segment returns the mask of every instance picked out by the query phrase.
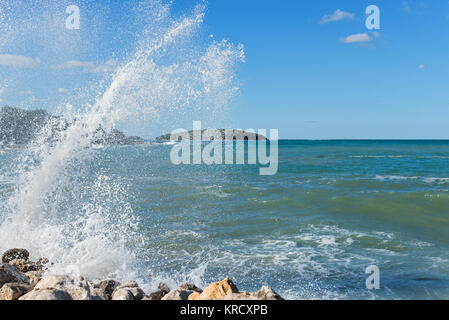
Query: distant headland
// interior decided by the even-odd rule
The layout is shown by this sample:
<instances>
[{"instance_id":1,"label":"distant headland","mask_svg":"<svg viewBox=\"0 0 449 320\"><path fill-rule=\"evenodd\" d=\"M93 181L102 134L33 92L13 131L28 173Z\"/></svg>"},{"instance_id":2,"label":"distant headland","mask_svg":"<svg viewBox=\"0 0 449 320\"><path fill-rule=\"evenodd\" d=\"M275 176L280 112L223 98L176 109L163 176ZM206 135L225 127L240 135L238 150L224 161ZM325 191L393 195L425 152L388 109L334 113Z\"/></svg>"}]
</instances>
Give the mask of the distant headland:
<instances>
[{"instance_id":1,"label":"distant headland","mask_svg":"<svg viewBox=\"0 0 449 320\"><path fill-rule=\"evenodd\" d=\"M238 141L251 140L269 140L265 136L257 133L240 130L234 129L216 129L220 132L222 140L234 140ZM171 141L171 134L165 134L156 138L156 141ZM199 130L192 130L188 132L190 140L194 140L194 133L200 133ZM201 130L201 134L202 140L206 141L205 138L207 136L207 129L203 129L205 130ZM211 140L206 140L209 141Z\"/></svg>"},{"instance_id":2,"label":"distant headland","mask_svg":"<svg viewBox=\"0 0 449 320\"><path fill-rule=\"evenodd\" d=\"M37 138L39 134L44 128L48 127L51 132L48 139L55 139L57 134L65 130L70 126L70 122L52 114L44 110L26 110L8 106L0 108L0 146L19 147L27 145ZM109 130L108 132L103 128L100 125L97 130L93 133L92 144L97 145L131 145L145 143L142 138L135 136L127 136L122 132L116 129Z\"/></svg>"}]
</instances>

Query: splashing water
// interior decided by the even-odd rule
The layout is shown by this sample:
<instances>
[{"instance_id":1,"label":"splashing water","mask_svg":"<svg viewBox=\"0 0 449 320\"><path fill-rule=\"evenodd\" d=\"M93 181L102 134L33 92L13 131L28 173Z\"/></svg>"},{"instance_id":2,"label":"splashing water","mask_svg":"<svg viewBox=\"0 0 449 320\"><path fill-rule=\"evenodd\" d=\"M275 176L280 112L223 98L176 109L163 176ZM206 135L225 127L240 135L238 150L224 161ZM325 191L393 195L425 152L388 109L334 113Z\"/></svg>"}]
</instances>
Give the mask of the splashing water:
<instances>
[{"instance_id":1,"label":"splashing water","mask_svg":"<svg viewBox=\"0 0 449 320\"><path fill-rule=\"evenodd\" d=\"M94 157L90 148L94 132L100 127L111 129L119 122L132 122L142 118L147 120L145 124L151 125L152 121L162 120L175 114L180 118L195 110L221 111L236 93L234 65L244 60L243 48L224 41L218 42L209 40L206 46L197 36L204 17L204 6L197 6L189 16L178 18L171 17L171 6L158 1L131 2L137 25L144 28L135 34L134 52L125 55L111 72L107 72L103 80L79 91L77 96L87 96L93 104L83 104L74 97L57 107L59 118L52 119L35 140L12 165L17 174L15 191L0 207L0 250L16 247L28 248L35 259L41 256L49 258L54 264L49 272L56 273L77 273L92 279L115 278L119 280L137 278L144 273L137 269L139 252L143 240L139 234L139 220L133 213L126 184L118 178L102 175L101 160ZM47 42L56 41L55 50L60 52L65 46L53 27L59 18L50 19L52 9L61 9L63 2L48 1L38 9L21 1L3 1L0 5L0 25L5 27L1 40L0 54L23 48L19 34L31 39L36 31L34 21L44 21L52 32ZM81 4L87 6L96 6L92 12L101 12L102 4L86 1ZM8 77L14 80L14 73L0 73L0 84ZM22 12L17 22L13 22L9 14ZM96 175L88 174L94 163L96 168ZM41 24L39 39L46 36ZM96 51L95 45L90 43L88 49ZM47 45L45 52L51 52L52 48ZM116 61L117 55L107 61Z\"/></svg>"}]
</instances>

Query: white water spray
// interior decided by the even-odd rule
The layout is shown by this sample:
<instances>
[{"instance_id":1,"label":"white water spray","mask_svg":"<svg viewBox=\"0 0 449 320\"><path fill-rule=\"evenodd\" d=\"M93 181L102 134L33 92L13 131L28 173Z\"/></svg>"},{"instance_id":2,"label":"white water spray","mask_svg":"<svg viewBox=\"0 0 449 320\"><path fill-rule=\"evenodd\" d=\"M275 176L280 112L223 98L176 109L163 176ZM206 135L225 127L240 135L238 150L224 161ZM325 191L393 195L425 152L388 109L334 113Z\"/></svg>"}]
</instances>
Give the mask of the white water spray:
<instances>
[{"instance_id":1,"label":"white water spray","mask_svg":"<svg viewBox=\"0 0 449 320\"><path fill-rule=\"evenodd\" d=\"M79 103L75 100L57 107L66 122L57 120L51 121L27 150L17 165L18 173L16 191L0 208L0 250L16 247L27 247L35 257L44 256L50 259L54 264L50 272L61 273L79 273L93 279L112 277L120 280L135 277L136 256L139 250L138 220L133 213L125 186L118 181L99 174L95 177L88 177L88 166L99 165L89 151L95 131L100 127L111 129L120 121L132 121L144 115L151 121L168 113L182 114L195 106L218 110L223 108L236 93L234 81L234 66L244 59L243 49L226 41L209 43L205 48L195 43L194 36L203 22L204 7L197 7L191 16L175 19L170 16L170 6L157 1L143 1L135 6L151 11L141 13L144 22L147 16L157 17L154 23L145 27L153 32L139 31L135 53L122 61L111 75L108 86L103 93L96 95L94 103L78 110L73 117L71 106ZM5 24L6 12L14 7L13 0L0 4L1 24ZM70 125L58 133L56 141L48 142L62 122ZM14 27L9 25L10 35L3 36L13 40L16 33Z\"/></svg>"}]
</instances>

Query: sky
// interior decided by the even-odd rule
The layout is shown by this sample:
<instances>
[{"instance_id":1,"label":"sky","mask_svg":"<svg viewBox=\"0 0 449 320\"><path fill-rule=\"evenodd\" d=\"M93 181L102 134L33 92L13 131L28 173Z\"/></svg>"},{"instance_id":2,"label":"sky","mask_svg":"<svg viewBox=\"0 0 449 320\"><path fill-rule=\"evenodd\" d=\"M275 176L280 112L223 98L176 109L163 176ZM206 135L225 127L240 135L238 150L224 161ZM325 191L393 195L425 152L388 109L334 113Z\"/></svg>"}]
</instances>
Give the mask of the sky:
<instances>
[{"instance_id":1,"label":"sky","mask_svg":"<svg viewBox=\"0 0 449 320\"><path fill-rule=\"evenodd\" d=\"M238 65L236 73L241 92L229 103L228 117L230 125L244 129L278 129L280 138L287 139L449 139L449 2L445 0L379 0L375 1L351 0L319 0L309 1L287 0L271 1L257 0L209 0L200 38L228 39L232 43L244 45L246 61ZM115 67L116 61L126 56L137 31L139 22L132 22L132 15L114 1L95 1L99 5L91 10L84 10L84 3L79 3L81 10L81 26L78 32L59 31L59 25L64 23L66 5L78 3L74 0L53 2L38 12L25 0L21 11L19 6L13 19L0 11L0 27L7 30L0 35L0 105L8 104L19 107L52 109L75 94L78 98L85 90L86 84L100 80ZM380 29L368 30L366 26L366 7L376 5L380 11ZM199 1L174 0L171 8L174 15L179 16L191 11ZM135 132L128 126L129 133L152 135L154 130ZM24 26L12 28L21 19L28 21ZM38 19L30 18L29 12L37 13ZM37 36L40 27L46 28Z\"/></svg>"}]
</instances>

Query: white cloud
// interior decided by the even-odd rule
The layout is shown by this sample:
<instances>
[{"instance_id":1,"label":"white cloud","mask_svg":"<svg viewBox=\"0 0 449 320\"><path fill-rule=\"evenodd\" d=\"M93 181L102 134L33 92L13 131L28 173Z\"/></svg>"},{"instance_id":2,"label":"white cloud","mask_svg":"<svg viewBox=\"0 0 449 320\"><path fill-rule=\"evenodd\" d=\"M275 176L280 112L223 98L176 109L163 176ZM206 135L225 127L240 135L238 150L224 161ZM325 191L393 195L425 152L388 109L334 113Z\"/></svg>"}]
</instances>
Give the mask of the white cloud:
<instances>
[{"instance_id":1,"label":"white cloud","mask_svg":"<svg viewBox=\"0 0 449 320\"><path fill-rule=\"evenodd\" d=\"M31 91L20 91L21 94L26 95L33 95L33 92Z\"/></svg>"},{"instance_id":2,"label":"white cloud","mask_svg":"<svg viewBox=\"0 0 449 320\"><path fill-rule=\"evenodd\" d=\"M319 23L322 24L339 21L345 20L349 20L354 18L354 14L349 12L345 12L339 9L337 9L334 13L326 15L322 17Z\"/></svg>"},{"instance_id":3,"label":"white cloud","mask_svg":"<svg viewBox=\"0 0 449 320\"><path fill-rule=\"evenodd\" d=\"M4 54L0 54L0 65L14 67L29 68L33 68L39 66L40 62L39 58L33 59L34 58L18 55Z\"/></svg>"},{"instance_id":4,"label":"white cloud","mask_svg":"<svg viewBox=\"0 0 449 320\"><path fill-rule=\"evenodd\" d=\"M372 41L372 38L366 33L361 33L357 34L351 35L341 39L341 42L346 43L361 43L368 42Z\"/></svg>"},{"instance_id":5,"label":"white cloud","mask_svg":"<svg viewBox=\"0 0 449 320\"><path fill-rule=\"evenodd\" d=\"M58 88L57 92L59 93L63 93L67 92L67 89L63 88Z\"/></svg>"},{"instance_id":6,"label":"white cloud","mask_svg":"<svg viewBox=\"0 0 449 320\"><path fill-rule=\"evenodd\" d=\"M419 66L418 64L418 69L424 69L425 67L425 65L424 64L420 64Z\"/></svg>"}]
</instances>

